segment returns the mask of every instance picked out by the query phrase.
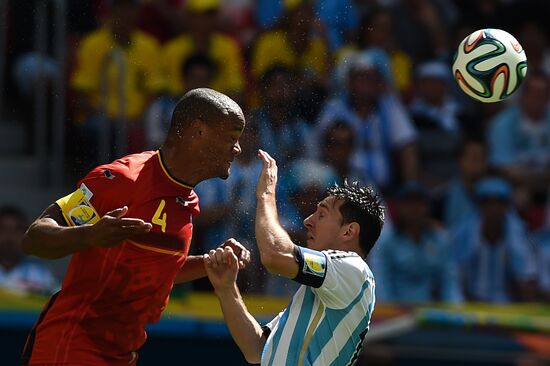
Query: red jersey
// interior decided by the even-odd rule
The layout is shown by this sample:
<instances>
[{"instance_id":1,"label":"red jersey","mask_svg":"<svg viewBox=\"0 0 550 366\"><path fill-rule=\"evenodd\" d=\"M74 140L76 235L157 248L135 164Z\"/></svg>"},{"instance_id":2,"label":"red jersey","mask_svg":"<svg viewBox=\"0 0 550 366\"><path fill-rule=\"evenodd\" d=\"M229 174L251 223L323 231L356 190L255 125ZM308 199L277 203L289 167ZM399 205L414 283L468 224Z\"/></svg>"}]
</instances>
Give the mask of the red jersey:
<instances>
[{"instance_id":1,"label":"red jersey","mask_svg":"<svg viewBox=\"0 0 550 366\"><path fill-rule=\"evenodd\" d=\"M139 218L152 223L152 229L148 233L110 248L93 247L73 255L60 292L53 296L45 307L27 340L23 356L23 364L37 365L41 364L56 365L74 364L83 365L127 365L134 362L137 357L137 351L146 341L145 325L158 321L168 301L176 274L185 262L192 234L192 217L199 213L198 198L192 188L171 176L164 166L160 152L148 152L127 156L112 163L95 168L79 183L79 187L74 193L57 201L69 226L94 223L107 212L125 206L129 208L126 217Z\"/></svg>"}]
</instances>

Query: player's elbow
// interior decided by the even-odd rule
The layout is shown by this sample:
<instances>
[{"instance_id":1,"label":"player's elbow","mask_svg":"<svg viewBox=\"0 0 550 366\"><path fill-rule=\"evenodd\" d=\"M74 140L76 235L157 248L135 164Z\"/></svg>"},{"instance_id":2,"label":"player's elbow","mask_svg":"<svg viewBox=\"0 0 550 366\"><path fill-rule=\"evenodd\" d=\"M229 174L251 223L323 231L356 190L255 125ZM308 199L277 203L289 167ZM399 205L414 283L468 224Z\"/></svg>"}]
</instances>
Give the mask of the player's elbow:
<instances>
[{"instance_id":1,"label":"player's elbow","mask_svg":"<svg viewBox=\"0 0 550 366\"><path fill-rule=\"evenodd\" d=\"M278 274L276 273L277 263L277 254L279 254L272 251L262 251L260 254L260 260L262 264L267 271L272 274Z\"/></svg>"},{"instance_id":2,"label":"player's elbow","mask_svg":"<svg viewBox=\"0 0 550 366\"><path fill-rule=\"evenodd\" d=\"M250 364L260 364L261 362L261 352L258 352L257 350L254 350L246 352L244 351L243 350L243 354L245 358L246 362L248 362Z\"/></svg>"},{"instance_id":3,"label":"player's elbow","mask_svg":"<svg viewBox=\"0 0 550 366\"><path fill-rule=\"evenodd\" d=\"M58 259L63 256L56 256L54 252L45 251L45 246L40 241L36 239L37 235L36 230L40 230L33 224L32 224L24 235L21 243L21 247L24 254L34 256L43 259Z\"/></svg>"}]
</instances>

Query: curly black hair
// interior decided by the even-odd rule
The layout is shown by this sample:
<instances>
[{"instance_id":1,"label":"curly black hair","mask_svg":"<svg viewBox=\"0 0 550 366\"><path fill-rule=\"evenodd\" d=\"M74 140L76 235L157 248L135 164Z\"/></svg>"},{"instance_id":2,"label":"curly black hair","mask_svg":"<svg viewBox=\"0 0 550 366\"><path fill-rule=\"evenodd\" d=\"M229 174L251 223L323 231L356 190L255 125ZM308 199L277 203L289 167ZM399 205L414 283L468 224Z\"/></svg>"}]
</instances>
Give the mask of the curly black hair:
<instances>
[{"instance_id":1,"label":"curly black hair","mask_svg":"<svg viewBox=\"0 0 550 366\"><path fill-rule=\"evenodd\" d=\"M366 256L369 253L379 237L384 223L384 208L381 198L371 186L362 186L357 182L348 183L345 179L343 185L336 184L327 190L328 195L345 201L340 207L340 212L343 218L344 223L358 222L360 229L360 234L359 243Z\"/></svg>"}]
</instances>

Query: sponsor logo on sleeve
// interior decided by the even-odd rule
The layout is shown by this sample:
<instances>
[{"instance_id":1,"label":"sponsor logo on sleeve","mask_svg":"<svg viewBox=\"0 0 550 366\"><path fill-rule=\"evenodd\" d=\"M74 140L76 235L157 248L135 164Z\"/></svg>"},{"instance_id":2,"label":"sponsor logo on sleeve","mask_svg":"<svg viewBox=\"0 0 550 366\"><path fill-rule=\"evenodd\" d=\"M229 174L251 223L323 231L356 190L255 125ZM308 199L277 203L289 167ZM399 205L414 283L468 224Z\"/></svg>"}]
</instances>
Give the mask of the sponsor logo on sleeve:
<instances>
[{"instance_id":1,"label":"sponsor logo on sleeve","mask_svg":"<svg viewBox=\"0 0 550 366\"><path fill-rule=\"evenodd\" d=\"M98 216L94 209L85 201L80 204L80 205L73 208L68 212L68 216L71 221L77 226L83 225L87 224L92 223L97 220Z\"/></svg>"},{"instance_id":2,"label":"sponsor logo on sleeve","mask_svg":"<svg viewBox=\"0 0 550 366\"><path fill-rule=\"evenodd\" d=\"M319 256L311 253L303 252L304 260L304 265L303 272L314 275L320 277L324 277L326 270L326 260L324 256Z\"/></svg>"}]
</instances>

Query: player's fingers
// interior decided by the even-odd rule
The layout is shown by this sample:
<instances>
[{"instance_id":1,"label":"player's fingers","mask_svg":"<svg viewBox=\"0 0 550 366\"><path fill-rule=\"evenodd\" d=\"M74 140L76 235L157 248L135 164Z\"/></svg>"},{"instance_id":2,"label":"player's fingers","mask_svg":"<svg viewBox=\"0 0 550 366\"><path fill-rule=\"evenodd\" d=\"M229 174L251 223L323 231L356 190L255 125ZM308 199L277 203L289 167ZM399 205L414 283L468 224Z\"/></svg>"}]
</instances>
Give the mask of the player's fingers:
<instances>
[{"instance_id":1,"label":"player's fingers","mask_svg":"<svg viewBox=\"0 0 550 366\"><path fill-rule=\"evenodd\" d=\"M128 226L143 225L147 223L144 220L136 218L120 218L116 220L112 223L118 226Z\"/></svg>"},{"instance_id":2,"label":"player's fingers","mask_svg":"<svg viewBox=\"0 0 550 366\"><path fill-rule=\"evenodd\" d=\"M238 259L232 250L228 251L225 251L226 257L226 261L229 268L238 268Z\"/></svg>"},{"instance_id":3,"label":"player's fingers","mask_svg":"<svg viewBox=\"0 0 550 366\"><path fill-rule=\"evenodd\" d=\"M208 254L203 254L203 258L205 266L208 268L212 268L212 262Z\"/></svg>"},{"instance_id":4,"label":"player's fingers","mask_svg":"<svg viewBox=\"0 0 550 366\"><path fill-rule=\"evenodd\" d=\"M110 211L106 213L106 216L109 216L117 218L123 217L128 211L128 207L127 206L123 206L123 207Z\"/></svg>"},{"instance_id":5,"label":"player's fingers","mask_svg":"<svg viewBox=\"0 0 550 366\"><path fill-rule=\"evenodd\" d=\"M216 256L216 251L214 250L210 250L208 254L210 260L213 268L216 268L218 266Z\"/></svg>"},{"instance_id":6,"label":"player's fingers","mask_svg":"<svg viewBox=\"0 0 550 366\"><path fill-rule=\"evenodd\" d=\"M146 233L150 231L150 227L145 225L132 225L130 226L118 227L114 230L113 235L114 236L131 237L137 235Z\"/></svg>"},{"instance_id":7,"label":"player's fingers","mask_svg":"<svg viewBox=\"0 0 550 366\"><path fill-rule=\"evenodd\" d=\"M224 249L222 248L218 248L215 250L215 254L218 265L221 265L225 263Z\"/></svg>"}]
</instances>

